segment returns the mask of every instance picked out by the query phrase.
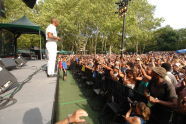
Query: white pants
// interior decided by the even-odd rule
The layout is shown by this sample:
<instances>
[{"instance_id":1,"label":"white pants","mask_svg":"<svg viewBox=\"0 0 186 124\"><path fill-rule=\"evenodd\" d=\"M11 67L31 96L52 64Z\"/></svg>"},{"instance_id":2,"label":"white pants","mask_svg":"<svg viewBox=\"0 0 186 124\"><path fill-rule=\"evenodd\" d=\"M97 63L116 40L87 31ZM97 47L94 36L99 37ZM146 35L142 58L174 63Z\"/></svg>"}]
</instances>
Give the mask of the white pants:
<instances>
[{"instance_id":1,"label":"white pants","mask_svg":"<svg viewBox=\"0 0 186 124\"><path fill-rule=\"evenodd\" d=\"M55 72L56 56L57 56L57 43L55 42L50 42L52 41L46 43L46 47L48 55L48 60L47 71L48 75L53 75Z\"/></svg>"}]
</instances>

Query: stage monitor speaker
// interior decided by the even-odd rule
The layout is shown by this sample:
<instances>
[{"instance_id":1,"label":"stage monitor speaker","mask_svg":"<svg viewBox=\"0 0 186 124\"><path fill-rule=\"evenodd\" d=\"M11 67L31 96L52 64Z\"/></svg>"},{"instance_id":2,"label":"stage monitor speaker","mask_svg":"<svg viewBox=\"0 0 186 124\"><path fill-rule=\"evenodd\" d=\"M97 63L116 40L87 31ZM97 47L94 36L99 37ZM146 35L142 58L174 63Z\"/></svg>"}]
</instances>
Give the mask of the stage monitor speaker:
<instances>
[{"instance_id":1,"label":"stage monitor speaker","mask_svg":"<svg viewBox=\"0 0 186 124\"><path fill-rule=\"evenodd\" d=\"M0 67L4 67L5 68L2 62L0 60Z\"/></svg>"},{"instance_id":2,"label":"stage monitor speaker","mask_svg":"<svg viewBox=\"0 0 186 124\"><path fill-rule=\"evenodd\" d=\"M0 62L7 70L11 70L15 68L16 68L17 64L16 64L14 59L10 58L0 58Z\"/></svg>"},{"instance_id":3,"label":"stage monitor speaker","mask_svg":"<svg viewBox=\"0 0 186 124\"><path fill-rule=\"evenodd\" d=\"M18 67L20 67L24 66L27 62L23 57L19 56L16 60L15 58L15 61Z\"/></svg>"},{"instance_id":4,"label":"stage monitor speaker","mask_svg":"<svg viewBox=\"0 0 186 124\"><path fill-rule=\"evenodd\" d=\"M16 76L14 76L3 67L0 65L0 94L2 94L8 90L13 84L17 83L17 79L14 77Z\"/></svg>"}]
</instances>

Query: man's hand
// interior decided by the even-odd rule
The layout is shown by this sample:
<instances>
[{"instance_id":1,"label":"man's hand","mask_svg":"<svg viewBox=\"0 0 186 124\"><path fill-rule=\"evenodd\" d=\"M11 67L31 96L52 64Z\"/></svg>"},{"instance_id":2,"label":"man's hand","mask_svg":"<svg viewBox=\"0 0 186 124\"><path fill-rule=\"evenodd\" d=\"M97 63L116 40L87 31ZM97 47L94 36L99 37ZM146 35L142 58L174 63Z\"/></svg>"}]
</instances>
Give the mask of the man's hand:
<instances>
[{"instance_id":1,"label":"man's hand","mask_svg":"<svg viewBox=\"0 0 186 124\"><path fill-rule=\"evenodd\" d=\"M56 40L59 41L62 39L59 37L57 37Z\"/></svg>"},{"instance_id":2,"label":"man's hand","mask_svg":"<svg viewBox=\"0 0 186 124\"><path fill-rule=\"evenodd\" d=\"M59 37L54 36L53 33L48 32L47 36L48 34L48 38L54 39L58 41L62 39Z\"/></svg>"},{"instance_id":3,"label":"man's hand","mask_svg":"<svg viewBox=\"0 0 186 124\"><path fill-rule=\"evenodd\" d=\"M69 122L72 123L80 123L85 122L85 119L80 119L80 117L87 117L88 115L89 114L85 111L81 109L76 111L69 117Z\"/></svg>"},{"instance_id":4,"label":"man's hand","mask_svg":"<svg viewBox=\"0 0 186 124\"><path fill-rule=\"evenodd\" d=\"M151 96L149 96L148 99L151 103L159 103L159 99L155 98Z\"/></svg>"}]
</instances>

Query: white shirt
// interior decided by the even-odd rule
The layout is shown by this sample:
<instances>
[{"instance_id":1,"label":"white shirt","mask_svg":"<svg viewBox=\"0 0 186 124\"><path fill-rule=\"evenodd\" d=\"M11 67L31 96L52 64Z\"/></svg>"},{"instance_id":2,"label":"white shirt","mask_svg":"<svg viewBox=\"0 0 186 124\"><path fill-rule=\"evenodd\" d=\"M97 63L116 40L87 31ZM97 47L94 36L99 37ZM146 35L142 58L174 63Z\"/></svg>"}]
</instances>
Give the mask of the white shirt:
<instances>
[{"instance_id":1,"label":"white shirt","mask_svg":"<svg viewBox=\"0 0 186 124\"><path fill-rule=\"evenodd\" d=\"M172 83L173 83L173 84L176 88L177 83L178 84L177 80L174 75L170 72L167 72L167 75Z\"/></svg>"},{"instance_id":2,"label":"white shirt","mask_svg":"<svg viewBox=\"0 0 186 124\"><path fill-rule=\"evenodd\" d=\"M48 38L48 34L49 32L53 34L53 36L57 37L57 35L56 26L52 24L50 24L46 29L46 40L48 41L52 41L56 42L57 40L52 39Z\"/></svg>"}]
</instances>

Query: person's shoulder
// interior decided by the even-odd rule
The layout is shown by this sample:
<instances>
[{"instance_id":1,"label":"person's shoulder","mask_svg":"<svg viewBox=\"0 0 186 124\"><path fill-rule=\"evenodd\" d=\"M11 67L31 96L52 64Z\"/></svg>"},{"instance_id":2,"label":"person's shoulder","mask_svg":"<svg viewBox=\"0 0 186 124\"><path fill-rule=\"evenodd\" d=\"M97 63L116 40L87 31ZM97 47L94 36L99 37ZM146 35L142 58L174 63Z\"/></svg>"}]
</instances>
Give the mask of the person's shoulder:
<instances>
[{"instance_id":1,"label":"person's shoulder","mask_svg":"<svg viewBox=\"0 0 186 124\"><path fill-rule=\"evenodd\" d=\"M141 121L139 117L135 116L136 117L130 117L126 118L127 122L131 123L134 124L132 123L137 124L141 124Z\"/></svg>"},{"instance_id":2,"label":"person's shoulder","mask_svg":"<svg viewBox=\"0 0 186 124\"><path fill-rule=\"evenodd\" d=\"M132 119L134 123L139 124L141 124L141 119L138 117L133 117L133 119Z\"/></svg>"},{"instance_id":3,"label":"person's shoulder","mask_svg":"<svg viewBox=\"0 0 186 124\"><path fill-rule=\"evenodd\" d=\"M170 78L175 77L171 72L168 72L167 74Z\"/></svg>"},{"instance_id":4,"label":"person's shoulder","mask_svg":"<svg viewBox=\"0 0 186 124\"><path fill-rule=\"evenodd\" d=\"M165 81L164 85L168 91L173 92L175 92L175 85L174 87L173 83L166 81Z\"/></svg>"},{"instance_id":5,"label":"person's shoulder","mask_svg":"<svg viewBox=\"0 0 186 124\"><path fill-rule=\"evenodd\" d=\"M55 26L53 24L49 24L51 25L48 25L47 29L55 29Z\"/></svg>"},{"instance_id":6,"label":"person's shoulder","mask_svg":"<svg viewBox=\"0 0 186 124\"><path fill-rule=\"evenodd\" d=\"M170 87L174 87L174 86L170 81L166 80L165 80L163 84L164 84L164 86Z\"/></svg>"},{"instance_id":7,"label":"person's shoulder","mask_svg":"<svg viewBox=\"0 0 186 124\"><path fill-rule=\"evenodd\" d=\"M53 25L50 24L46 27L49 28Z\"/></svg>"}]
</instances>

